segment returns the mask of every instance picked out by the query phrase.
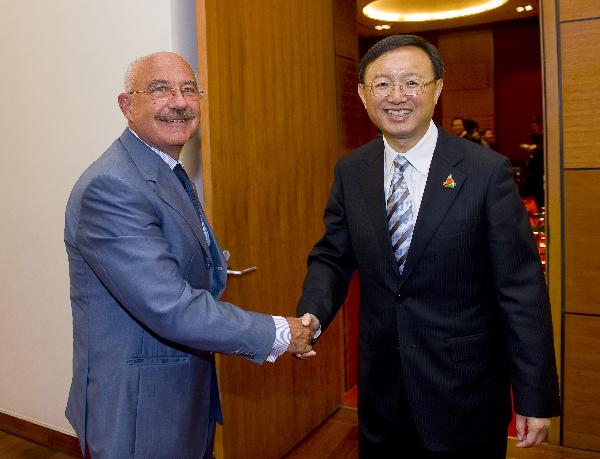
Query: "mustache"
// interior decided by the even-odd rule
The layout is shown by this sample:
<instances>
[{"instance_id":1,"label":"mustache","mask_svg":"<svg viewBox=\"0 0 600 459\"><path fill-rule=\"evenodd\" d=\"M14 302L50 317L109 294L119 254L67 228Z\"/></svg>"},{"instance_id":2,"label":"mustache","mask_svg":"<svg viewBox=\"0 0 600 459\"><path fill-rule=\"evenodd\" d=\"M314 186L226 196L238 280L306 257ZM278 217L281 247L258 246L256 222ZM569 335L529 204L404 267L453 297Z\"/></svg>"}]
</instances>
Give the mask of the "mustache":
<instances>
[{"instance_id":1,"label":"mustache","mask_svg":"<svg viewBox=\"0 0 600 459\"><path fill-rule=\"evenodd\" d=\"M153 117L157 120L163 121L184 120L188 121L194 119L198 116L195 112L189 109L172 109L163 113L158 113Z\"/></svg>"}]
</instances>

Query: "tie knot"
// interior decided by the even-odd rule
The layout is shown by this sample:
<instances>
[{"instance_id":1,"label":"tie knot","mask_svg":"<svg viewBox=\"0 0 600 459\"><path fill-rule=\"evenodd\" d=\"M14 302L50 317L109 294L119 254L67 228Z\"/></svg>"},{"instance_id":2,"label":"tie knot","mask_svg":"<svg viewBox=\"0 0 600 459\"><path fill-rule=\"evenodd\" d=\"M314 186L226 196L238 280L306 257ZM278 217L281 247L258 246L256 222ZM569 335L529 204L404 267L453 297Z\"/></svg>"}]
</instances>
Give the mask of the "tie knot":
<instances>
[{"instance_id":1,"label":"tie knot","mask_svg":"<svg viewBox=\"0 0 600 459\"><path fill-rule=\"evenodd\" d=\"M173 169L173 171L180 181L184 186L185 187L187 181L188 183L189 179L189 178L185 170L179 162Z\"/></svg>"},{"instance_id":2,"label":"tie knot","mask_svg":"<svg viewBox=\"0 0 600 459\"><path fill-rule=\"evenodd\" d=\"M406 169L409 163L409 161L402 155L398 155L395 157L394 162L394 167L398 168L402 174Z\"/></svg>"}]
</instances>

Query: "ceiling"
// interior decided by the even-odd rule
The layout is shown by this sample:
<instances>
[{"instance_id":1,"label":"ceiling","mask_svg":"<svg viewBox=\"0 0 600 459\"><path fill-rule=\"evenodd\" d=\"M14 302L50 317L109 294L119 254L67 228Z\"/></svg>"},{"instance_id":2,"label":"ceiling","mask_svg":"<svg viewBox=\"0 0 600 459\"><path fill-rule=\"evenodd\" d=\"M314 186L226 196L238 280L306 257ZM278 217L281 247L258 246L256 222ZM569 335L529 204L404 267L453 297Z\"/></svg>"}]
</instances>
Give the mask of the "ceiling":
<instances>
[{"instance_id":1,"label":"ceiling","mask_svg":"<svg viewBox=\"0 0 600 459\"><path fill-rule=\"evenodd\" d=\"M495 9L479 14L454 19L420 22L387 22L371 19L362 14L362 10L371 0L357 0L357 32L360 37L371 37L386 36L394 34L415 33L437 30L466 27L504 21L525 19L539 16L539 0L510 0L505 4ZM533 10L520 13L515 10L518 6L532 5ZM388 24L392 27L387 30L376 30L374 27L382 24ZM456 2L452 0L446 0L448 7L443 9L455 9ZM409 2L413 9L418 0L413 0ZM429 3L426 1L421 1L421 3ZM438 0L435 3L443 3Z\"/></svg>"}]
</instances>

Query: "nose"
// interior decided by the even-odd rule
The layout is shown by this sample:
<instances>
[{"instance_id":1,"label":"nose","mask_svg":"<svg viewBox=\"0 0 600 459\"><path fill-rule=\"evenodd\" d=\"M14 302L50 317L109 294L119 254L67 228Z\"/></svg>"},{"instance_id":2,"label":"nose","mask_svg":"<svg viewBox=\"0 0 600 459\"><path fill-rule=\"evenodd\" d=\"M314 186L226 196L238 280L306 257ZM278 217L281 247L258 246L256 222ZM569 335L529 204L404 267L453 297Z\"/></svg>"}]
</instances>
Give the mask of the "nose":
<instances>
[{"instance_id":1,"label":"nose","mask_svg":"<svg viewBox=\"0 0 600 459\"><path fill-rule=\"evenodd\" d=\"M404 92L404 88L403 88L401 83L394 83L391 90L390 94L387 96L388 100L394 101L395 100L403 100L407 99L407 97Z\"/></svg>"},{"instance_id":2,"label":"nose","mask_svg":"<svg viewBox=\"0 0 600 459\"><path fill-rule=\"evenodd\" d=\"M172 104L179 107L183 107L187 106L187 101L184 96L181 88L171 88L171 96L170 100L171 104Z\"/></svg>"}]
</instances>

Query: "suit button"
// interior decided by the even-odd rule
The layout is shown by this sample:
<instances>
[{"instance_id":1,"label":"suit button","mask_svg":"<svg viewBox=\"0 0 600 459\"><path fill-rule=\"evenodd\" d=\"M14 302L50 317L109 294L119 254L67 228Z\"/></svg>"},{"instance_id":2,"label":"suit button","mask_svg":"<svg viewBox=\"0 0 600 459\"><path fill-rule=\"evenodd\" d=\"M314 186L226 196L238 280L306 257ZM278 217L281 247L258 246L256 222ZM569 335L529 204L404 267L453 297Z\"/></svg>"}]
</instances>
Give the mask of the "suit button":
<instances>
[{"instance_id":1,"label":"suit button","mask_svg":"<svg viewBox=\"0 0 600 459\"><path fill-rule=\"evenodd\" d=\"M403 300L403 294L399 292L397 295L397 298L401 300L402 298Z\"/></svg>"},{"instance_id":2,"label":"suit button","mask_svg":"<svg viewBox=\"0 0 600 459\"><path fill-rule=\"evenodd\" d=\"M213 266L213 264L211 260L208 260L206 263L206 267L207 269L211 269Z\"/></svg>"}]
</instances>

